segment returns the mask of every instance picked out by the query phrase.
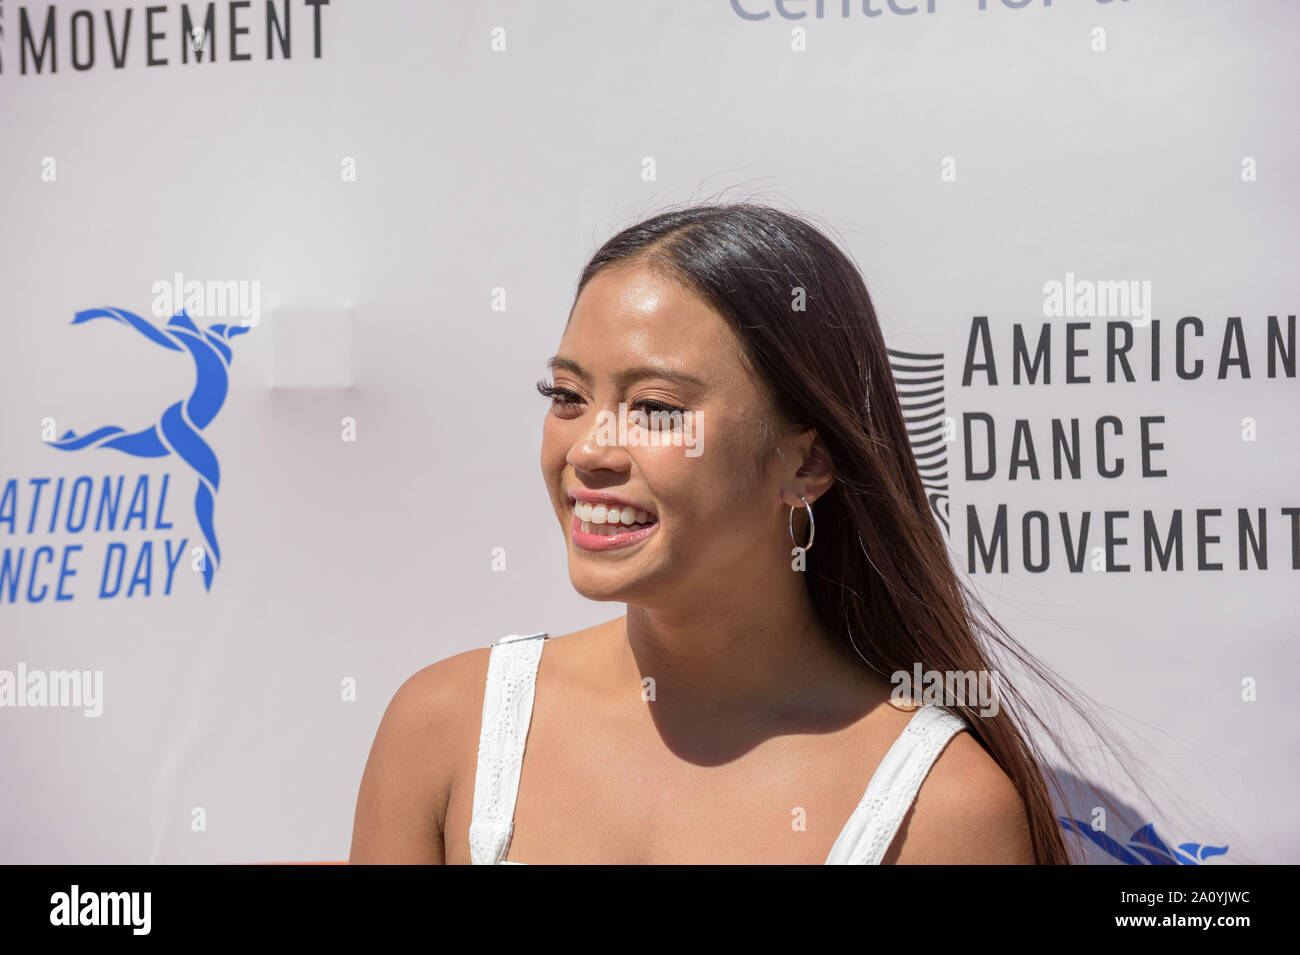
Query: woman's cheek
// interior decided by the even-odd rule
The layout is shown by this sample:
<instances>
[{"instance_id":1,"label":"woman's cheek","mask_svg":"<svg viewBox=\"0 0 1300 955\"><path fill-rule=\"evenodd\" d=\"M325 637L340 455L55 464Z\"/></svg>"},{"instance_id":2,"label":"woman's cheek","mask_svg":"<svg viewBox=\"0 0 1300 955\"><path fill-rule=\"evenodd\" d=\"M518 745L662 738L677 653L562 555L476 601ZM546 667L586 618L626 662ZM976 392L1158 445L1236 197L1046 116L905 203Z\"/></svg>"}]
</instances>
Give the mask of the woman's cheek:
<instances>
[{"instance_id":1,"label":"woman's cheek","mask_svg":"<svg viewBox=\"0 0 1300 955\"><path fill-rule=\"evenodd\" d=\"M566 439L566 427L569 423L548 412L543 428L542 437L542 459L550 464L557 461L562 464L567 455L569 445L565 443Z\"/></svg>"}]
</instances>

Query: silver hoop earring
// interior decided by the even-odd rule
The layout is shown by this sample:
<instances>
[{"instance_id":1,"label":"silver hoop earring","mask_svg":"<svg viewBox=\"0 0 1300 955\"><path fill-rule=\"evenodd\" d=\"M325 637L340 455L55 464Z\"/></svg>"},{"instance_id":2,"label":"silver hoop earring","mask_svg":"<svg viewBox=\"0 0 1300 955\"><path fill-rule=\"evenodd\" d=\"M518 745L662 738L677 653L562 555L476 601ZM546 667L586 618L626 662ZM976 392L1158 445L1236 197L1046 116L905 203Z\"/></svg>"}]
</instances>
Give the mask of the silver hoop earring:
<instances>
[{"instance_id":1,"label":"silver hoop earring","mask_svg":"<svg viewBox=\"0 0 1300 955\"><path fill-rule=\"evenodd\" d=\"M815 524L811 507L803 496L799 495L802 502L807 511L810 523L810 534L807 542L801 549L806 552L811 549L815 535ZM791 539L797 548L799 546L794 538L793 527L793 518L794 508L791 506L788 522L788 527Z\"/></svg>"}]
</instances>

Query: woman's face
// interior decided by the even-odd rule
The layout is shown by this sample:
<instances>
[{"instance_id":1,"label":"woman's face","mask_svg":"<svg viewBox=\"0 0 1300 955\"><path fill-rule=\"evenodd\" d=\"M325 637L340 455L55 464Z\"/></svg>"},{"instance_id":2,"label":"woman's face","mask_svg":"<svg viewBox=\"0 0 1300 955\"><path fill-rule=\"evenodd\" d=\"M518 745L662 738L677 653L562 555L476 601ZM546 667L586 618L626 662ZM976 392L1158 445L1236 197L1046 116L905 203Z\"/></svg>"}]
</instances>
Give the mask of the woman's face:
<instances>
[{"instance_id":1,"label":"woman's face","mask_svg":"<svg viewBox=\"0 0 1300 955\"><path fill-rule=\"evenodd\" d=\"M570 577L575 588L587 598L655 605L752 585L763 558L789 572L789 546L781 489L794 472L765 438L760 422L767 411L762 394L739 359L739 345L725 320L694 294L638 264L603 270L587 284L576 303L552 365L554 396L544 424L541 464L553 505L567 539ZM675 437L665 425L657 434L644 425L651 412L682 411ZM621 403L625 403L626 431L619 421Z\"/></svg>"}]
</instances>

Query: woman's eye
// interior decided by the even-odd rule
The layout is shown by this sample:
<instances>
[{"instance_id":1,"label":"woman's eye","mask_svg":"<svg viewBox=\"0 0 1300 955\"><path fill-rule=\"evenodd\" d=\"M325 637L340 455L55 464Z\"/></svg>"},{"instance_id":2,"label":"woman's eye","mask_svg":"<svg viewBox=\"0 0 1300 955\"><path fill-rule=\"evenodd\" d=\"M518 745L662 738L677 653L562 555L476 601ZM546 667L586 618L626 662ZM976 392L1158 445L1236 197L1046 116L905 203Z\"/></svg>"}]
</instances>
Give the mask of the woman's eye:
<instances>
[{"instance_id":1,"label":"woman's eye","mask_svg":"<svg viewBox=\"0 0 1300 955\"><path fill-rule=\"evenodd\" d=\"M674 414L683 415L687 413L686 409L655 400L645 399L634 404L633 407L642 410L647 414L659 414L670 415Z\"/></svg>"},{"instance_id":2,"label":"woman's eye","mask_svg":"<svg viewBox=\"0 0 1300 955\"><path fill-rule=\"evenodd\" d=\"M555 385L545 380L539 380L536 385L539 394L552 400L553 411L575 411L583 402L582 397L571 389ZM643 412L647 416L661 415L680 420L689 413L686 409L665 402L652 399L644 399L633 403L630 407Z\"/></svg>"},{"instance_id":3,"label":"woman's eye","mask_svg":"<svg viewBox=\"0 0 1300 955\"><path fill-rule=\"evenodd\" d=\"M553 409L568 409L581 403L581 396L569 389L555 386L544 380L539 380L537 384L537 391L543 396L551 399Z\"/></svg>"}]
</instances>

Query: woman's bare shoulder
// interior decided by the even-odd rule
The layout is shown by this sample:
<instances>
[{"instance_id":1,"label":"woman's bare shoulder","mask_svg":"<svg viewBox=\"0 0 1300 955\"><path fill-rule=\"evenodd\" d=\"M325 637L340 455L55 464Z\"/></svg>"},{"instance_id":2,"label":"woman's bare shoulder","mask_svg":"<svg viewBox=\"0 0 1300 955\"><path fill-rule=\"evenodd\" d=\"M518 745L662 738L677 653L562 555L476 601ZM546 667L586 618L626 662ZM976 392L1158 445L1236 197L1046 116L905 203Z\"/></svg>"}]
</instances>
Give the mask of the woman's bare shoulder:
<instances>
[{"instance_id":1,"label":"woman's bare shoulder","mask_svg":"<svg viewBox=\"0 0 1300 955\"><path fill-rule=\"evenodd\" d=\"M482 704L491 646L482 646L458 653L424 667L407 678L394 695L389 708L395 707L407 720L408 729L418 729L421 724L430 729L447 729L450 722L464 721L473 711L472 703Z\"/></svg>"},{"instance_id":2,"label":"woman's bare shoulder","mask_svg":"<svg viewBox=\"0 0 1300 955\"><path fill-rule=\"evenodd\" d=\"M956 732L932 765L903 824L886 860L902 864L1031 864L1035 863L1025 804L1012 780L969 731Z\"/></svg>"},{"instance_id":3,"label":"woman's bare shoulder","mask_svg":"<svg viewBox=\"0 0 1300 955\"><path fill-rule=\"evenodd\" d=\"M424 667L406 679L391 697L375 735L358 794L350 862L440 862L444 859L442 834L452 788L465 760L475 753L484 694L490 646L467 650Z\"/></svg>"},{"instance_id":4,"label":"woman's bare shoulder","mask_svg":"<svg viewBox=\"0 0 1300 955\"><path fill-rule=\"evenodd\" d=\"M444 862L444 838L448 811L461 780L474 779L491 646L482 646L450 656L417 670L396 689L383 714L363 775L358 796L350 861L355 862ZM542 655L543 669L562 685L575 673L586 673L580 664L593 639L608 631L609 623L546 641L556 645Z\"/></svg>"},{"instance_id":5,"label":"woman's bare shoulder","mask_svg":"<svg viewBox=\"0 0 1300 955\"><path fill-rule=\"evenodd\" d=\"M431 744L440 747L457 744L476 750L486 688L491 646L484 646L458 653L418 670L399 687L391 701L385 719L391 714L394 730L424 748ZM597 628L591 628L562 637L549 637L546 643L556 645L542 656L548 660L571 656Z\"/></svg>"}]
</instances>

